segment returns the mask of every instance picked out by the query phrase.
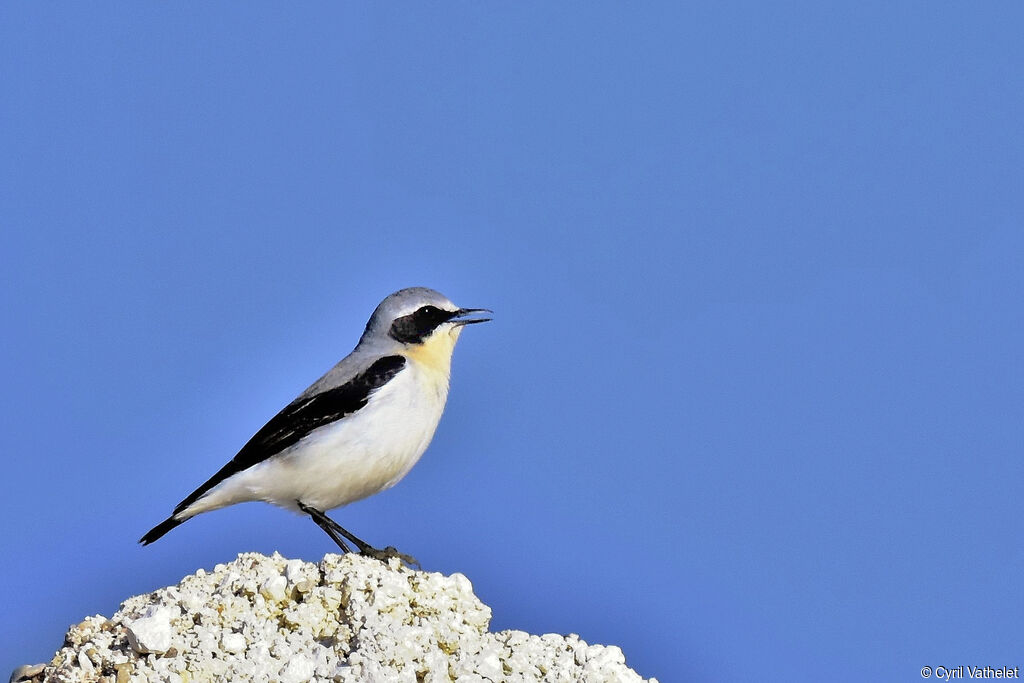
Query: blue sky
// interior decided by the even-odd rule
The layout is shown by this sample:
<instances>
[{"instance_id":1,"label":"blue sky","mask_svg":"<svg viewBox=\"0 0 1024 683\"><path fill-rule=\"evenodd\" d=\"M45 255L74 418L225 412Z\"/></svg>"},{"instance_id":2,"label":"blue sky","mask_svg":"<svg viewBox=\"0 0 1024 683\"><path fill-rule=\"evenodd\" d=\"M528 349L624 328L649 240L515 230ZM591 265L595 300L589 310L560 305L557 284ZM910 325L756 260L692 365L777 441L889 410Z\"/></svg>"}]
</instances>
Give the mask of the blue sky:
<instances>
[{"instance_id":1,"label":"blue sky","mask_svg":"<svg viewBox=\"0 0 1024 683\"><path fill-rule=\"evenodd\" d=\"M401 286L430 285L462 305L494 308L495 322L467 330L456 352L448 409L431 448L407 478L387 493L336 512L335 519L373 543L397 545L434 571L464 572L494 611L494 627L580 634L586 641L618 644L640 674L672 680L918 680L923 665L1023 666L1024 524L1021 499L1024 392L1024 116L1022 10L1016 4L915 2L850 4L467 3L387 5L158 4L67 6L7 2L0 9L0 198L3 346L4 563L0 569L7 619L0 666L47 660L70 623L251 549L314 560L333 547L315 524L266 505L246 504L194 519L149 548L134 541L230 457L277 410L352 348L376 302Z\"/></svg>"}]
</instances>

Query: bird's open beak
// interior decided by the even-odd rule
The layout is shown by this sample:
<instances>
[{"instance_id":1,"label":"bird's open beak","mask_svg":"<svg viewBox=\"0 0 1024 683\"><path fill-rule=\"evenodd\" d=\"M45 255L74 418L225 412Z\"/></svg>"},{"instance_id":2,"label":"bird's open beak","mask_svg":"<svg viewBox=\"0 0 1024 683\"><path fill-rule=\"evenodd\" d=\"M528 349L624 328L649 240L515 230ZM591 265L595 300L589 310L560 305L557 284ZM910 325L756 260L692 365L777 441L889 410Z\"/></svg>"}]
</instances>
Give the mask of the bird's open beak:
<instances>
[{"instance_id":1,"label":"bird's open beak","mask_svg":"<svg viewBox=\"0 0 1024 683\"><path fill-rule=\"evenodd\" d=\"M491 309L479 308L460 308L449 321L458 326L486 322L492 320L492 317L478 315L484 313L492 313Z\"/></svg>"}]
</instances>

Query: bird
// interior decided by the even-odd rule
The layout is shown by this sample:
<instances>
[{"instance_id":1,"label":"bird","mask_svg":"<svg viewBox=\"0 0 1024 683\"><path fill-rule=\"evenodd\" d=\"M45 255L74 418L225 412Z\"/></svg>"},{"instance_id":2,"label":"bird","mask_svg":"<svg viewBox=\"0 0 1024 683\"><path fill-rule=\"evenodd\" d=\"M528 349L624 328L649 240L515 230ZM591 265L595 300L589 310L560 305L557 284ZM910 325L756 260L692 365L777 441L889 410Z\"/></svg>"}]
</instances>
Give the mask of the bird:
<instances>
[{"instance_id":1,"label":"bird","mask_svg":"<svg viewBox=\"0 0 1024 683\"><path fill-rule=\"evenodd\" d=\"M327 516L326 511L352 503L392 487L408 473L429 446L447 401L452 353L464 326L490 321L490 309L458 307L438 291L423 287L410 287L390 294L375 308L354 350L318 379L262 427L227 464L175 506L172 514L145 534L138 542L147 546L194 516L246 501L263 501L310 517L345 553L352 552L346 540L352 543L361 554L384 560L397 555L406 562L415 561L389 546L381 551L355 536Z\"/></svg>"}]
</instances>

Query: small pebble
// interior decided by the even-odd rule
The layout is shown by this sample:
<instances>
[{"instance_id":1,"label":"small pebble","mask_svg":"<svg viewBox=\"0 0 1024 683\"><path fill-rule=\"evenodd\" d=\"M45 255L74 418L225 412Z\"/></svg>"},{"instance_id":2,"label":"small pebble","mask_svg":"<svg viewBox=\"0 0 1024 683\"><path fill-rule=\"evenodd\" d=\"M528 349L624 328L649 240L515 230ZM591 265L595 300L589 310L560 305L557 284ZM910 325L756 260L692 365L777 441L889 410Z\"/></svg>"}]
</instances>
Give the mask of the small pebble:
<instances>
[{"instance_id":1,"label":"small pebble","mask_svg":"<svg viewBox=\"0 0 1024 683\"><path fill-rule=\"evenodd\" d=\"M154 606L141 618L126 623L129 644L135 652L142 654L154 653L161 654L167 651L171 647L172 629L170 622L172 611L166 608Z\"/></svg>"},{"instance_id":2,"label":"small pebble","mask_svg":"<svg viewBox=\"0 0 1024 683\"><path fill-rule=\"evenodd\" d=\"M221 640L221 644L225 651L236 654L242 652L246 649L246 640L243 634L239 633L226 633Z\"/></svg>"},{"instance_id":3,"label":"small pebble","mask_svg":"<svg viewBox=\"0 0 1024 683\"><path fill-rule=\"evenodd\" d=\"M35 677L42 673L47 666L44 664L36 664L34 665L23 665L16 668L12 673L10 677L10 683L16 683L19 681L27 680Z\"/></svg>"},{"instance_id":4,"label":"small pebble","mask_svg":"<svg viewBox=\"0 0 1024 683\"><path fill-rule=\"evenodd\" d=\"M286 599L287 580L285 576L277 575L267 580L262 586L259 593L266 599L276 603L282 602Z\"/></svg>"}]
</instances>

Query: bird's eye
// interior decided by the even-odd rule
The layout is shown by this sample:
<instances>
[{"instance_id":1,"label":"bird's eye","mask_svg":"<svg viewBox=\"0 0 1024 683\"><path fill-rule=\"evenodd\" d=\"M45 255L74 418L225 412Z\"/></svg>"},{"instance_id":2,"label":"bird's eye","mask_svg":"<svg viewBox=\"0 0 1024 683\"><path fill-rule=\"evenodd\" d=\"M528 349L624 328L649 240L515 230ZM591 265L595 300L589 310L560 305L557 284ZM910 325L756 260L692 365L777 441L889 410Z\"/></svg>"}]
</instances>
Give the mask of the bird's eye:
<instances>
[{"instance_id":1,"label":"bird's eye","mask_svg":"<svg viewBox=\"0 0 1024 683\"><path fill-rule=\"evenodd\" d=\"M415 314L419 318L424 320L439 321L445 317L445 313L433 305L425 305L418 309Z\"/></svg>"},{"instance_id":2,"label":"bird's eye","mask_svg":"<svg viewBox=\"0 0 1024 683\"><path fill-rule=\"evenodd\" d=\"M456 313L443 310L433 305L424 305L417 309L413 313L402 316L394 320L390 333L392 337L404 343L419 343L428 336L440 325L453 317Z\"/></svg>"}]
</instances>

